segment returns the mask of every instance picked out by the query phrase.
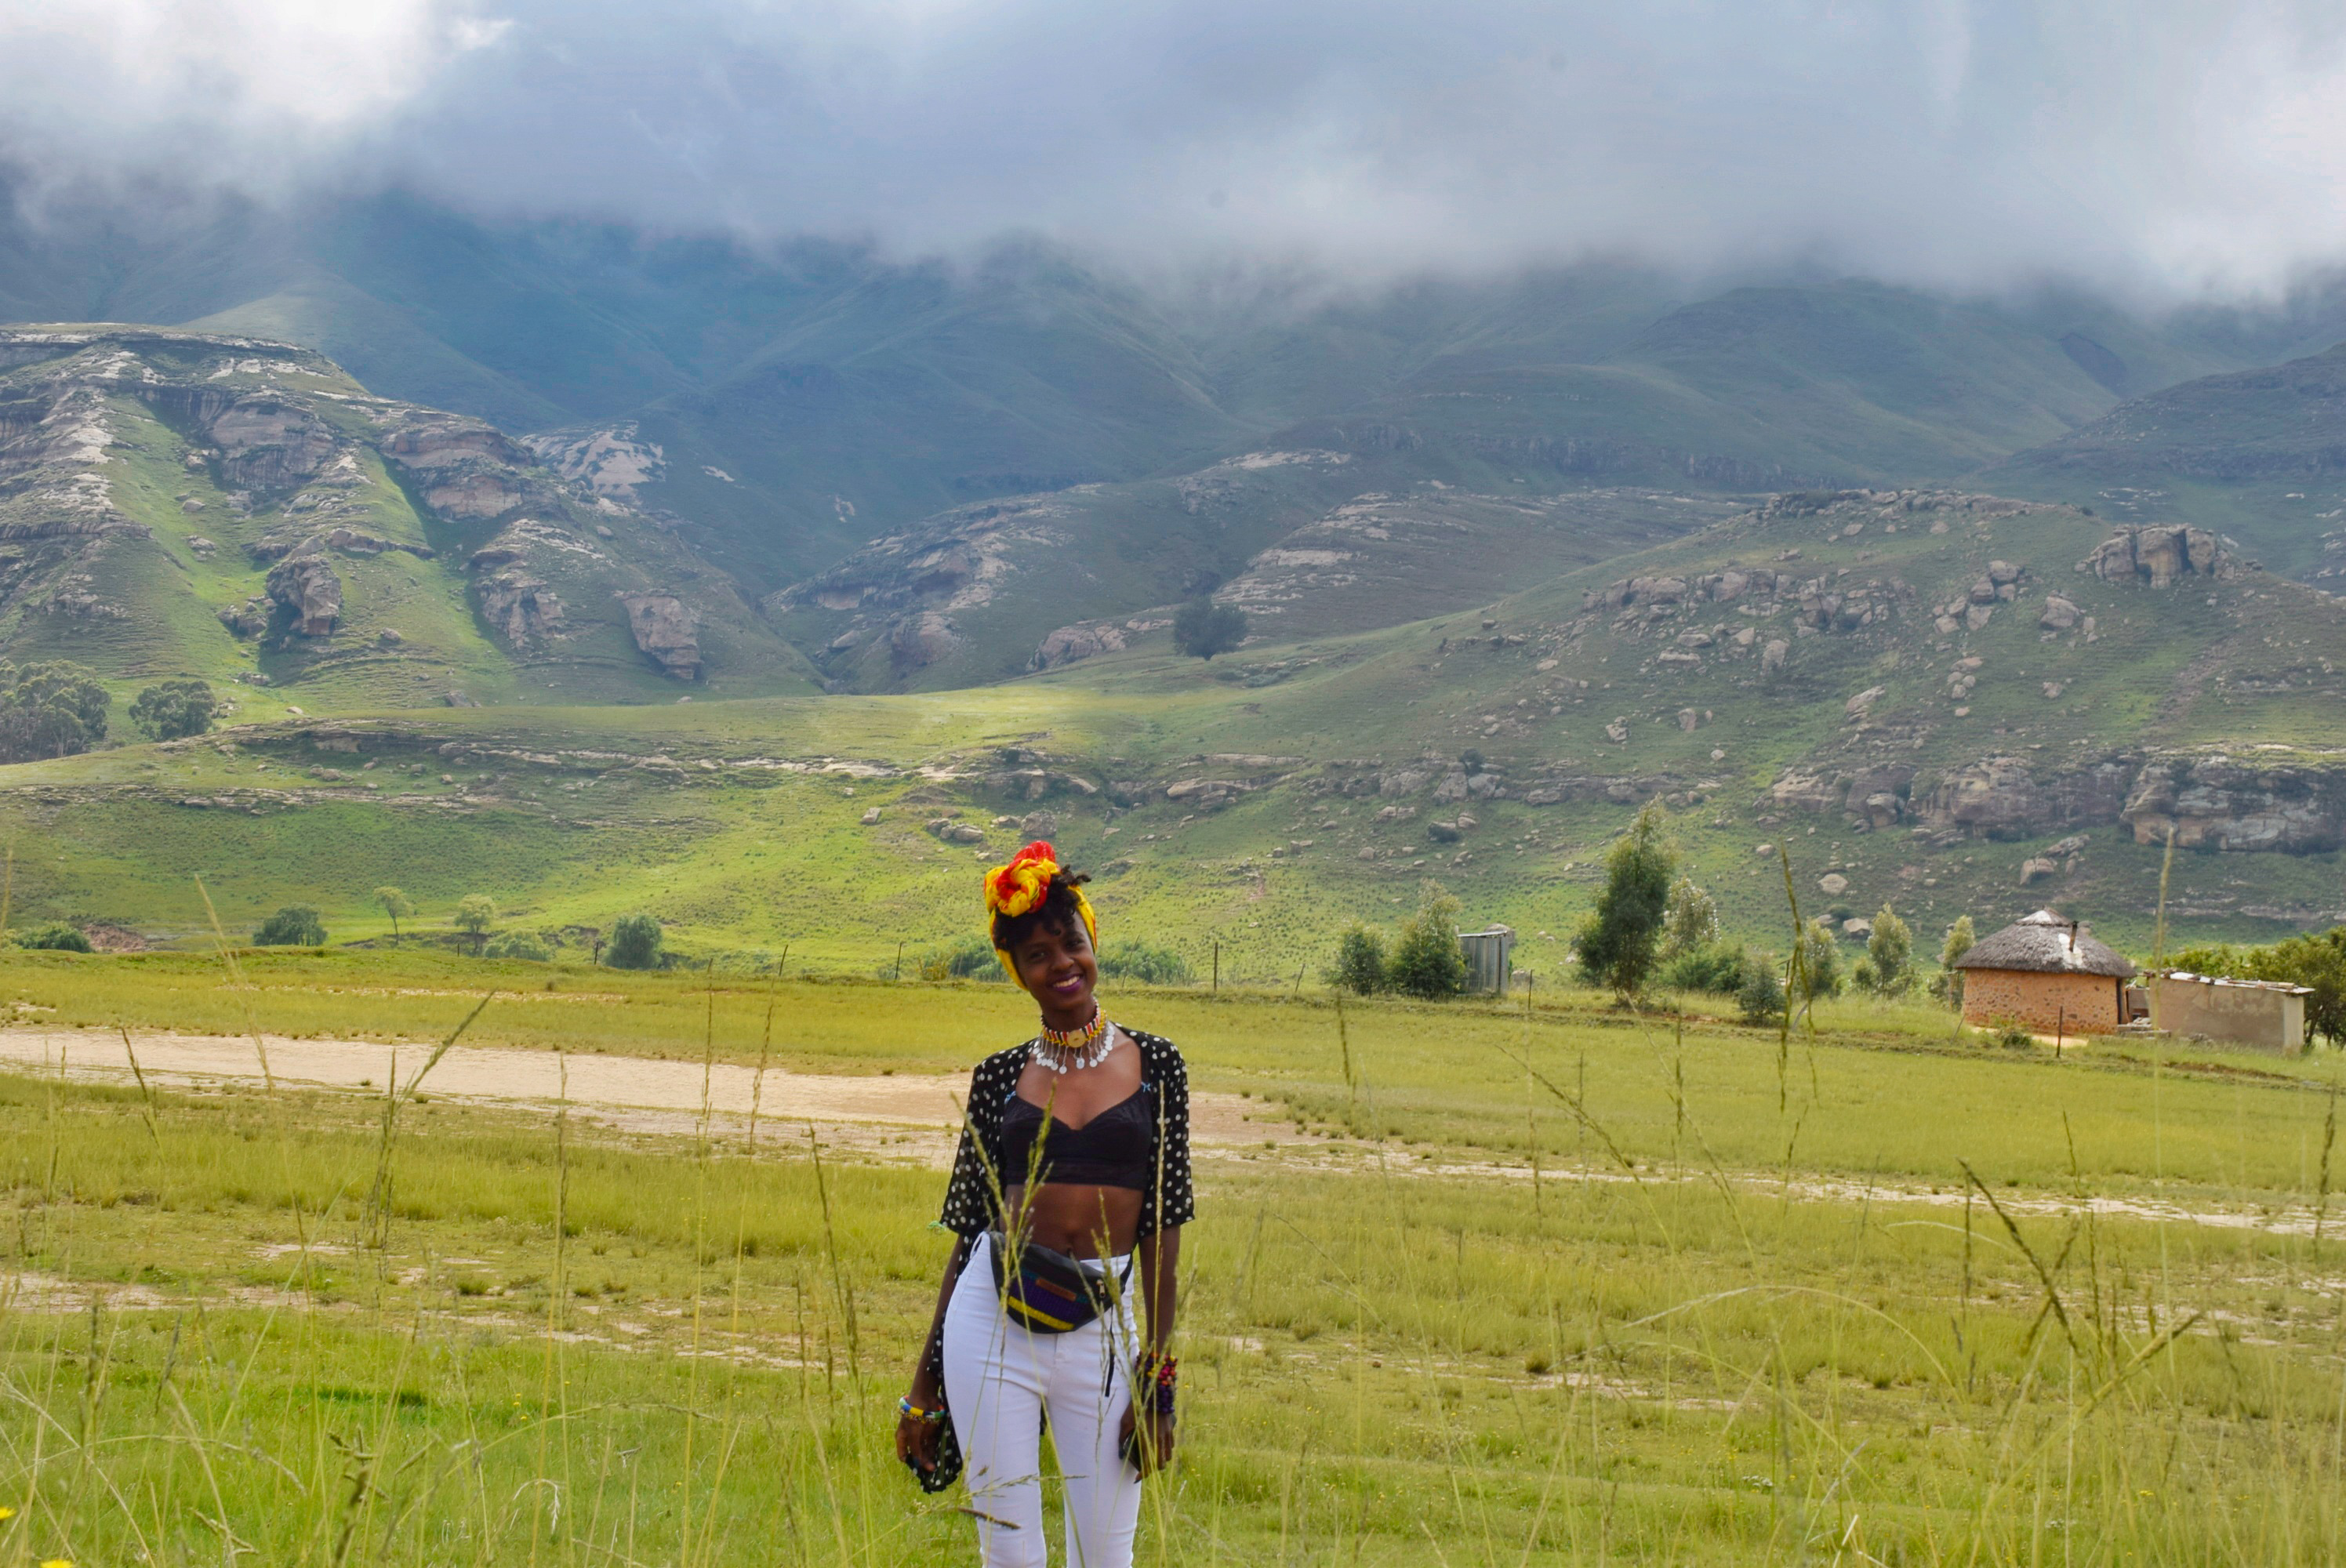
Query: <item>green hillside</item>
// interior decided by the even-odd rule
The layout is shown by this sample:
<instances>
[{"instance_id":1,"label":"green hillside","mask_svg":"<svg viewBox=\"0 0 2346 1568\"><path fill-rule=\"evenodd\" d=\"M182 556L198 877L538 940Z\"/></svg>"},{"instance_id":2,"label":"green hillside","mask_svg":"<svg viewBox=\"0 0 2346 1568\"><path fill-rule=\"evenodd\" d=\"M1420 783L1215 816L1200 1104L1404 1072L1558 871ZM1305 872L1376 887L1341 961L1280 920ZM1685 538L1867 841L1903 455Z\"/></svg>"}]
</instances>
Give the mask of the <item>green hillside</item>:
<instances>
[{"instance_id":1,"label":"green hillside","mask_svg":"<svg viewBox=\"0 0 2346 1568\"><path fill-rule=\"evenodd\" d=\"M376 397L321 355L268 341L144 328L0 328L0 521L8 542L0 570L0 651L19 663L58 657L90 666L125 695L148 681L191 676L240 687L244 712L503 701L658 701L699 689L737 694L806 689L802 666L719 575L654 517L569 484L484 423Z\"/></svg>"},{"instance_id":2,"label":"green hillside","mask_svg":"<svg viewBox=\"0 0 2346 1568\"><path fill-rule=\"evenodd\" d=\"M1464 615L1249 649L1209 665L1168 656L1159 632L1046 675L977 689L620 708L466 710L293 722L11 769L0 809L18 844L17 907L193 938L204 923L191 878L203 871L233 924L291 899L319 903L338 939L381 931L369 890L398 881L439 921L464 892L492 892L515 925L560 933L650 908L689 950L760 950L860 972L966 933L975 870L1037 833L1100 874L1099 900L1120 932L1145 935L1256 980L1318 964L1345 921L1393 919L1437 876L1464 897L1471 920L1503 919L1526 933L1526 964L1552 963L1586 903L1606 842L1657 795L1737 934L1780 946L1785 853L1805 912L1855 919L1891 901L1929 939L1959 912L1994 922L2051 902L2147 951L2168 823L2181 841L2169 901L2173 939L2261 936L2341 919L2339 840L2346 829L2346 611L2317 592L2231 563L2165 588L2076 572L2110 529L2079 512L1954 494L1790 495L1640 554L1574 573Z\"/></svg>"}]
</instances>

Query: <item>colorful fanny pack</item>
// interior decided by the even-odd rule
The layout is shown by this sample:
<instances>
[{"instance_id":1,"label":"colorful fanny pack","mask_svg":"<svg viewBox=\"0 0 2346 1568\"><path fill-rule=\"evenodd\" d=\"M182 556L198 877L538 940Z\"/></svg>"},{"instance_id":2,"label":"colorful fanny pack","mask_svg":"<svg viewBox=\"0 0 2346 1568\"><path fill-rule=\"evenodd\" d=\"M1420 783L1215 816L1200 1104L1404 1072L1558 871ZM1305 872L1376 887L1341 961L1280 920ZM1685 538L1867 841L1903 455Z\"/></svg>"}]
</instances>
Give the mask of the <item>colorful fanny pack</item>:
<instances>
[{"instance_id":1,"label":"colorful fanny pack","mask_svg":"<svg viewBox=\"0 0 2346 1568\"><path fill-rule=\"evenodd\" d=\"M1082 1329L1110 1309L1129 1278L1130 1261L1113 1281L1107 1265L1097 1259L1080 1259L1029 1242L1012 1245L1000 1231L989 1233L989 1252L996 1290L1007 1318L1033 1332L1057 1334Z\"/></svg>"}]
</instances>

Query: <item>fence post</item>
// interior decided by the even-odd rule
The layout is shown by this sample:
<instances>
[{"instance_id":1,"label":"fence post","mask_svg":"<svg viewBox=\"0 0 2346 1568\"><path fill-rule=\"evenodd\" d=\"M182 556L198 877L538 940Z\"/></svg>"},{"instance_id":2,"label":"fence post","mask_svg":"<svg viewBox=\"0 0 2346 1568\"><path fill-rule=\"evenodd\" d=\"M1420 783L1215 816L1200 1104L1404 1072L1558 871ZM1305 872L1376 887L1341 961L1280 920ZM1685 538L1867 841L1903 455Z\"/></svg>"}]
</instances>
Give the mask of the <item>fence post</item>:
<instances>
[{"instance_id":1,"label":"fence post","mask_svg":"<svg viewBox=\"0 0 2346 1568\"><path fill-rule=\"evenodd\" d=\"M1219 942L1218 939L1213 942L1212 992L1219 994Z\"/></svg>"},{"instance_id":2,"label":"fence post","mask_svg":"<svg viewBox=\"0 0 2346 1568\"><path fill-rule=\"evenodd\" d=\"M900 939L897 948L892 979L896 982L901 983L903 952L904 944L903 941Z\"/></svg>"}]
</instances>

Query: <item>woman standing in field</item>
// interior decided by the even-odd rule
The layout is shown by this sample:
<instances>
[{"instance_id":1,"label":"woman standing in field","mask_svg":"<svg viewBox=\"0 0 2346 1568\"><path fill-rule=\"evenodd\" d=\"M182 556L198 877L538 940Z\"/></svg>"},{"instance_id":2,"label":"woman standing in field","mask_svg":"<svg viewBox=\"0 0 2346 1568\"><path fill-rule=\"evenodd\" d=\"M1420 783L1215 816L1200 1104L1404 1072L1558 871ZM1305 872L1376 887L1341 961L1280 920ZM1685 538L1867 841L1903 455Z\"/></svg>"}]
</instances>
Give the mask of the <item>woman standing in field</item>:
<instances>
[{"instance_id":1,"label":"woman standing in field","mask_svg":"<svg viewBox=\"0 0 2346 1568\"><path fill-rule=\"evenodd\" d=\"M975 1068L942 1222L961 1237L945 1272L928 1339L900 1410L897 1452L933 1490L950 1481L954 1452L964 1452L984 1563L991 1568L1042 1568L1045 1563L1037 1431L1046 1412L1064 1481L1067 1563L1084 1568L1130 1568L1142 1477L1165 1463L1174 1449L1176 1364L1168 1349L1174 1321L1180 1227L1193 1217L1185 1063L1170 1041L1111 1023L1096 1003L1096 920L1078 877L1061 868L1050 843L1035 842L984 879L993 943L1005 968L1041 1008L1036 1038L988 1057ZM1137 1294L1146 1323L1145 1336L1134 1322Z\"/></svg>"}]
</instances>

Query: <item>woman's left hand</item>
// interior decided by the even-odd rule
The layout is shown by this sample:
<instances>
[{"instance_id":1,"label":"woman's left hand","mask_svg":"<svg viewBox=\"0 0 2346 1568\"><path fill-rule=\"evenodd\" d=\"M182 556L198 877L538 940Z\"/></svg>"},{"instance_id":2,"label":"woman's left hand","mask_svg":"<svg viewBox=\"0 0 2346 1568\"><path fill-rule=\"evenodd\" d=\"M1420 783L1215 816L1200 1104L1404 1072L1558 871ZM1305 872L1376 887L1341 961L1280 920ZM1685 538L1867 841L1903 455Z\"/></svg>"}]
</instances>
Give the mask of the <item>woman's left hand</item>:
<instances>
[{"instance_id":1,"label":"woman's left hand","mask_svg":"<svg viewBox=\"0 0 2346 1568\"><path fill-rule=\"evenodd\" d=\"M1152 1412L1148 1415L1148 1430L1143 1432L1137 1444L1130 1447L1137 1473L1144 1478L1167 1466L1172 1458L1176 1441L1176 1424L1173 1417ZM1128 1405L1121 1424L1120 1434L1123 1440L1130 1440L1137 1430L1137 1419L1135 1410Z\"/></svg>"}]
</instances>

